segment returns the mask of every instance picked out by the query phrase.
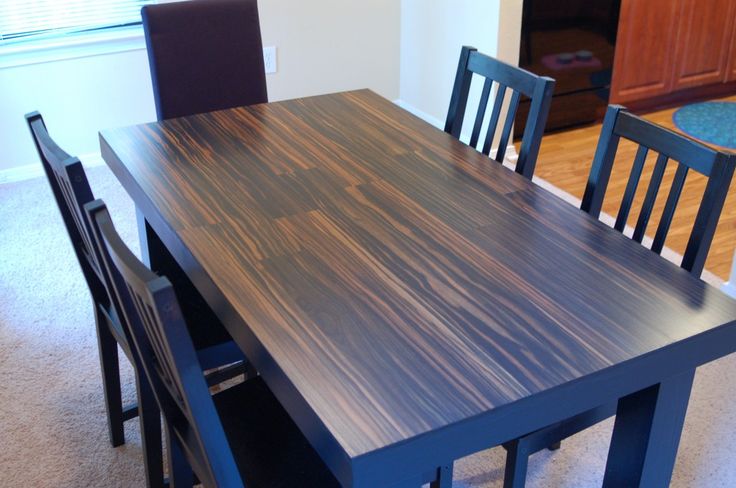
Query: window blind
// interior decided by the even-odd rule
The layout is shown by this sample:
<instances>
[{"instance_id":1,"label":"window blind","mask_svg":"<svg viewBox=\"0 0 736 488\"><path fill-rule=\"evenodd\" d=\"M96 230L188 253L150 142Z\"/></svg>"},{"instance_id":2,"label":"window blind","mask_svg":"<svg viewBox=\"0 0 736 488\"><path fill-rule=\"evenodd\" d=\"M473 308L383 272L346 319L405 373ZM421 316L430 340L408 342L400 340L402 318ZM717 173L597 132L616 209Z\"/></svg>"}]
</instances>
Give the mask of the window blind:
<instances>
[{"instance_id":1,"label":"window blind","mask_svg":"<svg viewBox=\"0 0 736 488\"><path fill-rule=\"evenodd\" d=\"M23 41L55 37L116 27L139 24L141 21L140 10L143 5L155 3L155 0L0 0L0 46Z\"/></svg>"}]
</instances>

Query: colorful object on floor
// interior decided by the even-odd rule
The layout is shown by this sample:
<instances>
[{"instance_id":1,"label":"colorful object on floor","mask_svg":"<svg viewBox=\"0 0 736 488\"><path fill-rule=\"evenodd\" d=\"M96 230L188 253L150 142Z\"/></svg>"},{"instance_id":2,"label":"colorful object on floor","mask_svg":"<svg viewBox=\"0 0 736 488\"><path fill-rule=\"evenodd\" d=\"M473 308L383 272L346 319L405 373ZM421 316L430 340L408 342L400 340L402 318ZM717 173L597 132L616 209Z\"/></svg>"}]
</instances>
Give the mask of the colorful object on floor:
<instances>
[{"instance_id":1,"label":"colorful object on floor","mask_svg":"<svg viewBox=\"0 0 736 488\"><path fill-rule=\"evenodd\" d=\"M730 149L736 149L736 102L704 102L687 105L677 110L673 115L673 121L678 128L688 135L704 142Z\"/></svg>"}]
</instances>

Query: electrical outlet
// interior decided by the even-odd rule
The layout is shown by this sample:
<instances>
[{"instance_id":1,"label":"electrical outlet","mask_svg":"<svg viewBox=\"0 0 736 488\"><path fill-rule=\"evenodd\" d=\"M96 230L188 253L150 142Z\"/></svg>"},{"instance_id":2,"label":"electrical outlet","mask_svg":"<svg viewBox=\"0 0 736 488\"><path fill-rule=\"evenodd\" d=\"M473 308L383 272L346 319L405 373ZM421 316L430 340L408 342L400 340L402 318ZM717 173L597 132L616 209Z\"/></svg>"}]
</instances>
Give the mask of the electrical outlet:
<instances>
[{"instance_id":1,"label":"electrical outlet","mask_svg":"<svg viewBox=\"0 0 736 488\"><path fill-rule=\"evenodd\" d=\"M267 47L263 47L263 51L265 70L266 74L272 74L277 72L277 58L276 47L272 46Z\"/></svg>"}]
</instances>

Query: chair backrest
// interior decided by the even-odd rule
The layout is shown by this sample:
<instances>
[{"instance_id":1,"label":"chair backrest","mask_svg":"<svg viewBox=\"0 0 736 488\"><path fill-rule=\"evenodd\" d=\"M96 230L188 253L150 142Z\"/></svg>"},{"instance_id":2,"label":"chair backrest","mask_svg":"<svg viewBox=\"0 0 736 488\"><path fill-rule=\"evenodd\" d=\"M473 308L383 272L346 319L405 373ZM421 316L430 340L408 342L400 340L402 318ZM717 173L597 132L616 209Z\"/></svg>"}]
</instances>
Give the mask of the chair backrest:
<instances>
[{"instance_id":1,"label":"chair backrest","mask_svg":"<svg viewBox=\"0 0 736 488\"><path fill-rule=\"evenodd\" d=\"M81 268L94 299L98 303L105 305L109 304L109 299L100 275L100 267L91 241L83 206L94 199L92 192L82 165L78 158L69 156L51 138L40 113L32 112L25 116L44 170Z\"/></svg>"},{"instance_id":2,"label":"chair backrest","mask_svg":"<svg viewBox=\"0 0 736 488\"><path fill-rule=\"evenodd\" d=\"M146 267L129 249L117 233L104 203L99 199L85 206L92 234L99 245L100 256L113 291L115 303L122 312L122 321L133 347L137 362L141 365L149 381L158 404L167 422L170 436L175 436L194 472L205 486L244 486L205 380L200 364L172 285L167 278L158 276Z\"/></svg>"},{"instance_id":3,"label":"chair backrest","mask_svg":"<svg viewBox=\"0 0 736 488\"><path fill-rule=\"evenodd\" d=\"M639 145L614 225L615 229L622 232L625 228L648 153L652 151L658 154L632 237L636 242L642 242L669 159L677 164L675 175L650 249L661 254L688 171L693 170L707 177L707 183L680 266L697 276L701 274L736 166L736 155L716 151L700 143L629 113L623 106L611 105L607 111L582 202L581 209L598 218L609 181L620 139L627 139Z\"/></svg>"},{"instance_id":4,"label":"chair backrest","mask_svg":"<svg viewBox=\"0 0 736 488\"><path fill-rule=\"evenodd\" d=\"M141 11L158 120L235 107L267 102L267 94L260 27L256 0L192 0L187 1L144 6Z\"/></svg>"},{"instance_id":5,"label":"chair backrest","mask_svg":"<svg viewBox=\"0 0 736 488\"><path fill-rule=\"evenodd\" d=\"M473 74L485 78L469 144L489 156L498 125L502 108L507 91L512 92L508 110L502 129L495 158L499 162L503 162L507 147L511 139L512 127L522 95L530 98L530 107L516 164L515 171L530 179L533 175L544 129L549 111L555 81L548 77L541 77L478 52L476 48L464 46L461 51L460 58L444 130L455 137L460 138L464 121ZM484 123L486 111L494 83L496 88L492 111L481 146L479 147L481 132Z\"/></svg>"}]
</instances>

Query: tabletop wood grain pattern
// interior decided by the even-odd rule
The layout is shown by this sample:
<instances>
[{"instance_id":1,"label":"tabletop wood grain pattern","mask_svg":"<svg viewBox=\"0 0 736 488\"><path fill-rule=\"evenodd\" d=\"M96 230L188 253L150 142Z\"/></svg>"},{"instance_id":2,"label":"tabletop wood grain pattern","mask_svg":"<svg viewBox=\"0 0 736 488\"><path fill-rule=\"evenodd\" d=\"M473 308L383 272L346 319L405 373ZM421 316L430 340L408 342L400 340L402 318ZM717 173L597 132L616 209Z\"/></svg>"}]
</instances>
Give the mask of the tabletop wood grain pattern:
<instances>
[{"instance_id":1,"label":"tabletop wood grain pattern","mask_svg":"<svg viewBox=\"0 0 736 488\"><path fill-rule=\"evenodd\" d=\"M241 108L102 132L103 154L121 179L131 181L147 196L186 247L348 456L356 457L499 407L684 339L736 319L736 304L714 289L486 157L366 90Z\"/></svg>"}]
</instances>

